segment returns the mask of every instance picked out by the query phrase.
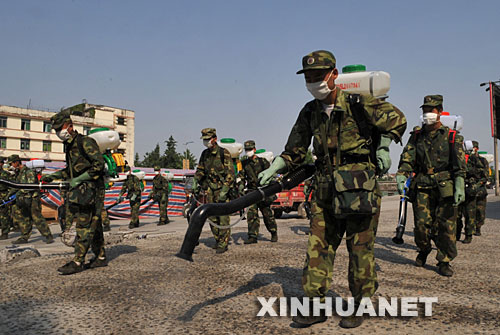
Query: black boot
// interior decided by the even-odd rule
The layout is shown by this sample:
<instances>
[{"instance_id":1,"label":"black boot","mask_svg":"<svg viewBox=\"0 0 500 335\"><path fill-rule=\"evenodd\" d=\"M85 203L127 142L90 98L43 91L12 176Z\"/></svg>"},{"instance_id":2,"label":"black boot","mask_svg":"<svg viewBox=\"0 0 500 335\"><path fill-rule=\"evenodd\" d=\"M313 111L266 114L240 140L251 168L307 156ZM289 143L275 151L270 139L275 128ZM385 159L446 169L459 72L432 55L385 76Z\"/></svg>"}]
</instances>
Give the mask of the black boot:
<instances>
[{"instance_id":1,"label":"black boot","mask_svg":"<svg viewBox=\"0 0 500 335\"><path fill-rule=\"evenodd\" d=\"M450 277L453 275L453 271L451 268L451 267L448 262L439 262L438 265L438 271L440 275Z\"/></svg>"},{"instance_id":2,"label":"black boot","mask_svg":"<svg viewBox=\"0 0 500 335\"><path fill-rule=\"evenodd\" d=\"M253 244L258 242L257 239L258 238L253 237L249 237L245 242L244 240L244 244Z\"/></svg>"},{"instance_id":3,"label":"black boot","mask_svg":"<svg viewBox=\"0 0 500 335\"><path fill-rule=\"evenodd\" d=\"M429 252L419 252L416 258L415 262L415 266L419 267L423 267L426 263L427 256L429 255Z\"/></svg>"},{"instance_id":4,"label":"black boot","mask_svg":"<svg viewBox=\"0 0 500 335\"><path fill-rule=\"evenodd\" d=\"M465 244L470 244L472 241L472 235L466 235L465 239L461 242Z\"/></svg>"},{"instance_id":5,"label":"black boot","mask_svg":"<svg viewBox=\"0 0 500 335\"><path fill-rule=\"evenodd\" d=\"M321 310L321 312L319 316L313 316L312 310L312 305L309 311L309 316L303 316L299 311L297 316L292 316L292 320L296 325L297 328L306 328L311 326L315 324L325 322L327 319L327 317L324 310Z\"/></svg>"},{"instance_id":6,"label":"black boot","mask_svg":"<svg viewBox=\"0 0 500 335\"><path fill-rule=\"evenodd\" d=\"M4 240L8 239L8 233L0 235L0 240Z\"/></svg>"},{"instance_id":7,"label":"black boot","mask_svg":"<svg viewBox=\"0 0 500 335\"><path fill-rule=\"evenodd\" d=\"M477 227L474 234L476 236L481 236L481 228L479 227Z\"/></svg>"},{"instance_id":8,"label":"black boot","mask_svg":"<svg viewBox=\"0 0 500 335\"><path fill-rule=\"evenodd\" d=\"M84 270L83 263L79 265L73 261L70 261L70 262L61 267L57 269L60 274L63 275L68 275L80 272Z\"/></svg>"},{"instance_id":9,"label":"black boot","mask_svg":"<svg viewBox=\"0 0 500 335\"><path fill-rule=\"evenodd\" d=\"M106 258L102 259L98 257L95 257L91 259L88 267L91 268L91 269L100 267L104 267L108 265L108 262Z\"/></svg>"},{"instance_id":10,"label":"black boot","mask_svg":"<svg viewBox=\"0 0 500 335\"><path fill-rule=\"evenodd\" d=\"M271 242L276 242L278 241L278 237L277 232L273 232L271 238Z\"/></svg>"},{"instance_id":11,"label":"black boot","mask_svg":"<svg viewBox=\"0 0 500 335\"><path fill-rule=\"evenodd\" d=\"M360 326L363 322L363 316L356 316L354 312L351 316L343 317L339 323L339 326L343 328L355 328Z\"/></svg>"}]
</instances>

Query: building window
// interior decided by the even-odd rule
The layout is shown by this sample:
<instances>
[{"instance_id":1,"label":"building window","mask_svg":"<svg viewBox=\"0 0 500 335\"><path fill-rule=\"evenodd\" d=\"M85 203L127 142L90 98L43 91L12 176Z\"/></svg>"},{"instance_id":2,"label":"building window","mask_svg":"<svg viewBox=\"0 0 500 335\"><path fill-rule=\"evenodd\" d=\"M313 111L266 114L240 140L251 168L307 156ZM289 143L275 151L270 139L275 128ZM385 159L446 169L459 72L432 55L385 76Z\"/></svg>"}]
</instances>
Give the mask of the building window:
<instances>
[{"instance_id":1,"label":"building window","mask_svg":"<svg viewBox=\"0 0 500 335\"><path fill-rule=\"evenodd\" d=\"M120 125L125 125L125 118L121 117L117 117L117 124Z\"/></svg>"},{"instance_id":2,"label":"building window","mask_svg":"<svg viewBox=\"0 0 500 335\"><path fill-rule=\"evenodd\" d=\"M44 132L48 132L50 133L52 128L51 127L51 122L45 121L44 120L43 130Z\"/></svg>"},{"instance_id":3,"label":"building window","mask_svg":"<svg viewBox=\"0 0 500 335\"><path fill-rule=\"evenodd\" d=\"M7 138L5 137L0 137L0 148L4 149L6 148Z\"/></svg>"},{"instance_id":4,"label":"building window","mask_svg":"<svg viewBox=\"0 0 500 335\"><path fill-rule=\"evenodd\" d=\"M123 141L125 140L125 134L121 133L119 133L119 137L120 141L124 142Z\"/></svg>"},{"instance_id":5,"label":"building window","mask_svg":"<svg viewBox=\"0 0 500 335\"><path fill-rule=\"evenodd\" d=\"M43 151L46 152L51 152L51 141L43 141Z\"/></svg>"},{"instance_id":6,"label":"building window","mask_svg":"<svg viewBox=\"0 0 500 335\"><path fill-rule=\"evenodd\" d=\"M20 144L20 149L23 150L30 150L30 140L28 139L21 139Z\"/></svg>"},{"instance_id":7,"label":"building window","mask_svg":"<svg viewBox=\"0 0 500 335\"><path fill-rule=\"evenodd\" d=\"M7 117L0 117L0 128L6 128L7 126Z\"/></svg>"},{"instance_id":8,"label":"building window","mask_svg":"<svg viewBox=\"0 0 500 335\"><path fill-rule=\"evenodd\" d=\"M85 126L83 128L83 135L88 135L91 129L91 127Z\"/></svg>"},{"instance_id":9,"label":"building window","mask_svg":"<svg viewBox=\"0 0 500 335\"><path fill-rule=\"evenodd\" d=\"M30 129L30 120L28 119L22 119L21 124L21 130L24 130L29 131Z\"/></svg>"}]
</instances>

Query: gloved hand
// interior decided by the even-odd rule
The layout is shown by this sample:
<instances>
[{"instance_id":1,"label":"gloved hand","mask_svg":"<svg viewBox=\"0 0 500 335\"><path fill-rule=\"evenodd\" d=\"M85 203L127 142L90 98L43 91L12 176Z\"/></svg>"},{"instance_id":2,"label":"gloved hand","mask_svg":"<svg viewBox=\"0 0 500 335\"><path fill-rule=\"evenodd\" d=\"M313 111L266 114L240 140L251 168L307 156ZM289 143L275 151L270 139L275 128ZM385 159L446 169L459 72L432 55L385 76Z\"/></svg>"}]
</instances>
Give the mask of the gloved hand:
<instances>
[{"instance_id":1,"label":"gloved hand","mask_svg":"<svg viewBox=\"0 0 500 335\"><path fill-rule=\"evenodd\" d=\"M194 178L192 184L192 189L193 193L198 193L198 184L197 179Z\"/></svg>"},{"instance_id":2,"label":"gloved hand","mask_svg":"<svg viewBox=\"0 0 500 335\"><path fill-rule=\"evenodd\" d=\"M42 182L50 183L54 181L54 179L52 175L48 174L44 175L42 175L42 177L40 179L41 183Z\"/></svg>"},{"instance_id":3,"label":"gloved hand","mask_svg":"<svg viewBox=\"0 0 500 335\"><path fill-rule=\"evenodd\" d=\"M130 197L130 201L132 202L136 200L137 196L138 195L134 194Z\"/></svg>"},{"instance_id":4,"label":"gloved hand","mask_svg":"<svg viewBox=\"0 0 500 335\"><path fill-rule=\"evenodd\" d=\"M83 182L92 179L88 173L89 172L85 172L81 174L81 175L70 180L70 187L73 188L77 186Z\"/></svg>"},{"instance_id":5,"label":"gloved hand","mask_svg":"<svg viewBox=\"0 0 500 335\"><path fill-rule=\"evenodd\" d=\"M153 197L153 192L149 193L149 194L147 198L149 200L151 200Z\"/></svg>"},{"instance_id":6,"label":"gloved hand","mask_svg":"<svg viewBox=\"0 0 500 335\"><path fill-rule=\"evenodd\" d=\"M282 172L286 171L286 164L284 159L280 156L279 156L275 158L273 162L269 168L259 173L258 177L260 185L267 185L278 172Z\"/></svg>"},{"instance_id":7,"label":"gloved hand","mask_svg":"<svg viewBox=\"0 0 500 335\"><path fill-rule=\"evenodd\" d=\"M389 136L385 135L381 135L381 140L376 152L377 164L381 174L386 174L389 169L391 165L391 161L389 153L389 147L392 140Z\"/></svg>"},{"instance_id":8,"label":"gloved hand","mask_svg":"<svg viewBox=\"0 0 500 335\"><path fill-rule=\"evenodd\" d=\"M165 194L163 194L161 198L161 202L167 201L167 195Z\"/></svg>"},{"instance_id":9,"label":"gloved hand","mask_svg":"<svg viewBox=\"0 0 500 335\"><path fill-rule=\"evenodd\" d=\"M396 175L397 189L399 194L402 195L404 194L405 185L407 180L407 177L404 175L399 173L397 174Z\"/></svg>"},{"instance_id":10,"label":"gloved hand","mask_svg":"<svg viewBox=\"0 0 500 335\"><path fill-rule=\"evenodd\" d=\"M120 195L117 200L117 203L121 203L123 199L122 195Z\"/></svg>"},{"instance_id":11,"label":"gloved hand","mask_svg":"<svg viewBox=\"0 0 500 335\"><path fill-rule=\"evenodd\" d=\"M219 202L225 202L227 200L227 196L229 191L229 187L225 185L223 185L218 198Z\"/></svg>"},{"instance_id":12,"label":"gloved hand","mask_svg":"<svg viewBox=\"0 0 500 335\"><path fill-rule=\"evenodd\" d=\"M459 176L455 178L454 187L454 205L457 206L463 202L464 202L465 198L465 182L463 177Z\"/></svg>"}]
</instances>

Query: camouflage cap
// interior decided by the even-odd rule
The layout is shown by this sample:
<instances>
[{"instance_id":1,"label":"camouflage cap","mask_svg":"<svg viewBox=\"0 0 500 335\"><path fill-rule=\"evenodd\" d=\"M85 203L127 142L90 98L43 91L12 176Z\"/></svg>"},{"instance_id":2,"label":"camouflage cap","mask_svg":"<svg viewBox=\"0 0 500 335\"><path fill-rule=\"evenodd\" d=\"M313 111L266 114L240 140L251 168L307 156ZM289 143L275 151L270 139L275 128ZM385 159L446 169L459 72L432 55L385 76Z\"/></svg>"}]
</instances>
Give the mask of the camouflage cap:
<instances>
[{"instance_id":1,"label":"camouflage cap","mask_svg":"<svg viewBox=\"0 0 500 335\"><path fill-rule=\"evenodd\" d=\"M443 104L443 96L441 95L428 95L424 97L424 103L419 107L421 108L425 106L432 107L442 106Z\"/></svg>"},{"instance_id":2,"label":"camouflage cap","mask_svg":"<svg viewBox=\"0 0 500 335\"><path fill-rule=\"evenodd\" d=\"M205 128L201 130L201 132L202 136L200 138L205 140L206 139L210 139L217 136L216 133L216 129L214 128Z\"/></svg>"},{"instance_id":3,"label":"camouflage cap","mask_svg":"<svg viewBox=\"0 0 500 335\"><path fill-rule=\"evenodd\" d=\"M244 149L246 150L250 150L255 149L255 141L253 140L248 140L244 142Z\"/></svg>"},{"instance_id":4,"label":"camouflage cap","mask_svg":"<svg viewBox=\"0 0 500 335\"><path fill-rule=\"evenodd\" d=\"M21 161L20 157L18 156L20 155L14 154L8 157L7 163L13 163L11 162Z\"/></svg>"},{"instance_id":5,"label":"camouflage cap","mask_svg":"<svg viewBox=\"0 0 500 335\"><path fill-rule=\"evenodd\" d=\"M472 143L474 148L479 148L479 144L478 141L473 140Z\"/></svg>"},{"instance_id":6,"label":"camouflage cap","mask_svg":"<svg viewBox=\"0 0 500 335\"><path fill-rule=\"evenodd\" d=\"M302 65L303 69L299 70L296 74L300 74L310 70L330 69L334 69L336 65L336 60L334 56L331 52L323 50L317 50L319 51L314 51L307 55L302 58Z\"/></svg>"},{"instance_id":7,"label":"camouflage cap","mask_svg":"<svg viewBox=\"0 0 500 335\"><path fill-rule=\"evenodd\" d=\"M57 131L62 128L65 123L71 121L71 114L69 110L64 110L52 116L50 120L52 125L52 129L56 130Z\"/></svg>"},{"instance_id":8,"label":"camouflage cap","mask_svg":"<svg viewBox=\"0 0 500 335\"><path fill-rule=\"evenodd\" d=\"M160 166L156 165L154 167L154 171L159 171L160 170Z\"/></svg>"}]
</instances>

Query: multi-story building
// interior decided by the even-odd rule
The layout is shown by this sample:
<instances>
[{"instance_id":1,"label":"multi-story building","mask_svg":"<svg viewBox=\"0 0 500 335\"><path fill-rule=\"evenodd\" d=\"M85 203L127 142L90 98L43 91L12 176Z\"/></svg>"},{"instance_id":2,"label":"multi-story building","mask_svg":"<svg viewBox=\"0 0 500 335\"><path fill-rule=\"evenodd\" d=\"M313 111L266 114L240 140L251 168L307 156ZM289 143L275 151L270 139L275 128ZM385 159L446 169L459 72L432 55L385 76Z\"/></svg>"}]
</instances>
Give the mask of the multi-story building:
<instances>
[{"instance_id":1,"label":"multi-story building","mask_svg":"<svg viewBox=\"0 0 500 335\"><path fill-rule=\"evenodd\" d=\"M51 129L50 117L55 113L45 111L0 105L0 157L7 157L13 154L17 154L24 160L36 158L54 162L66 160L62 142ZM118 149L127 161L133 164L134 158L134 143L135 115L134 111L120 108L83 103L68 108L72 113L72 118L75 128L79 133L86 134L92 129L99 128L109 128L118 132L122 141Z\"/></svg>"}]
</instances>

